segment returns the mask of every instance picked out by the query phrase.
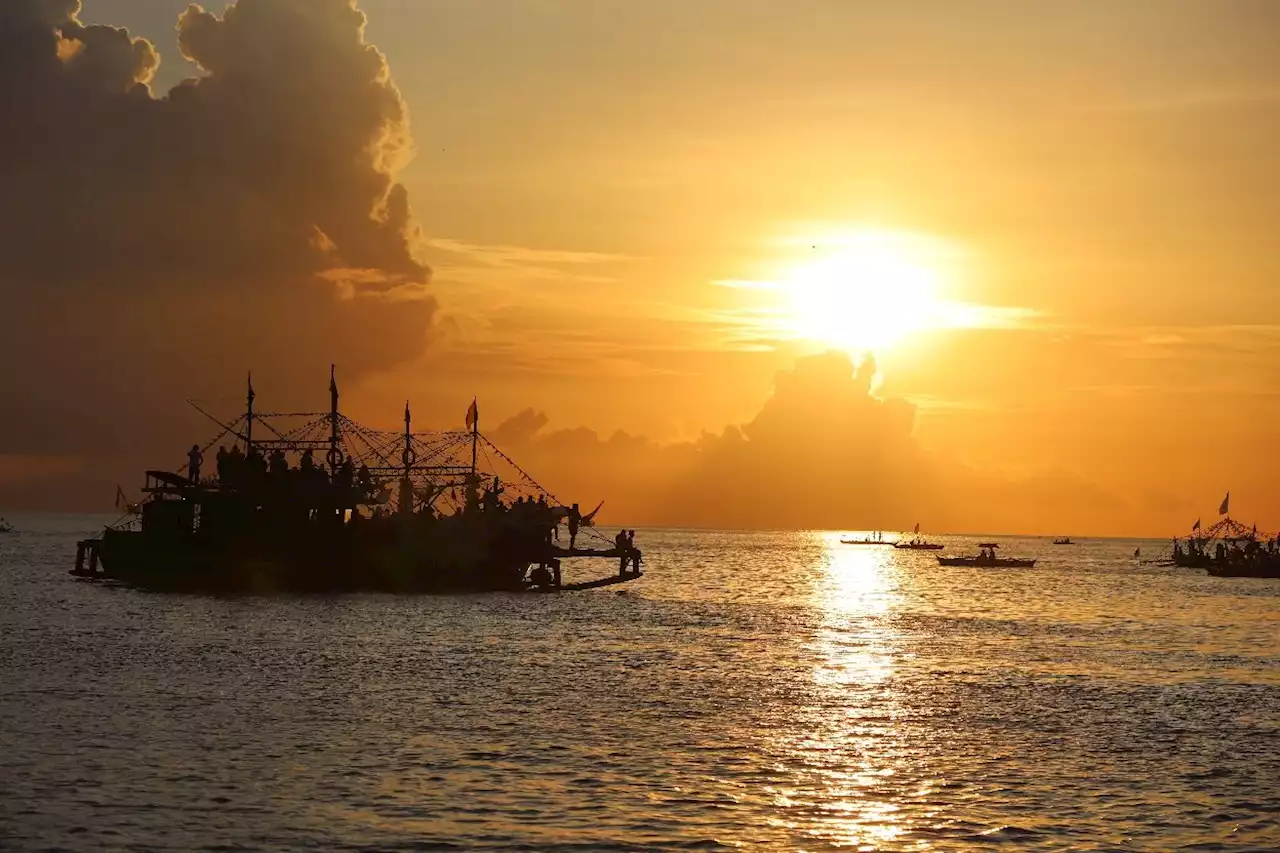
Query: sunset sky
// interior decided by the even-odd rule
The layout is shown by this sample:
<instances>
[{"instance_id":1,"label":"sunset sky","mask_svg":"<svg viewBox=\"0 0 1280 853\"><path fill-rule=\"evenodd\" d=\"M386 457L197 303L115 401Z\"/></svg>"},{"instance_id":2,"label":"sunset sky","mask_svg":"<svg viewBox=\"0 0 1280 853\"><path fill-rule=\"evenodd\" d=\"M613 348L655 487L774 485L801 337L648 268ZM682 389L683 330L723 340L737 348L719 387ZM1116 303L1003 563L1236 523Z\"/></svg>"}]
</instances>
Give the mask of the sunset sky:
<instances>
[{"instance_id":1,"label":"sunset sky","mask_svg":"<svg viewBox=\"0 0 1280 853\"><path fill-rule=\"evenodd\" d=\"M23 188L0 205L0 285L6 294L0 355L23 373L4 392L14 409L0 429L0 507L109 508L114 485L180 456L193 439L181 401L192 395L234 412L249 367L263 398L323 400L329 361L340 364L346 409L359 419L394 425L407 395L424 426L458 427L472 396L479 397L483 427L558 491L634 524L866 527L1174 536L1213 512L1226 489L1241 520L1280 529L1280 4L1272 2L864 3L847 0L361 0L366 40L382 52L402 102L363 47L347 0L242 0L188 15L179 51L179 0L84 0L81 22L118 26L153 44L161 64L123 37L29 36L61 27L69 2L20 1L0 13L1 48L0 95L14 87L5 126L23 128L0 149L0 179Z\"/></svg>"}]
</instances>

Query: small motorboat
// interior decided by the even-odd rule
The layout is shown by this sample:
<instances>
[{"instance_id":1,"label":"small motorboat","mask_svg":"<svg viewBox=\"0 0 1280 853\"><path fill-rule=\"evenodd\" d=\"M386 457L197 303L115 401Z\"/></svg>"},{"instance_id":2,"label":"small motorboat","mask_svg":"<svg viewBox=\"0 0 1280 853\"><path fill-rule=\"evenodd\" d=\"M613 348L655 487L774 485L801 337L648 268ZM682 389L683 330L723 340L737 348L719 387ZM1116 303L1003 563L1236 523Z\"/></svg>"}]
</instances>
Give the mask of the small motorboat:
<instances>
[{"instance_id":1,"label":"small motorboat","mask_svg":"<svg viewBox=\"0 0 1280 853\"><path fill-rule=\"evenodd\" d=\"M1063 537L1052 540L1054 545L1075 545L1076 543L1072 541L1069 537Z\"/></svg>"},{"instance_id":2,"label":"small motorboat","mask_svg":"<svg viewBox=\"0 0 1280 853\"><path fill-rule=\"evenodd\" d=\"M979 545L980 553L976 556L952 557L937 557L939 564L946 566L997 567L1005 568L1029 568L1035 565L1036 559L1008 558L997 557L995 552L999 546L995 543L983 543Z\"/></svg>"}]
</instances>

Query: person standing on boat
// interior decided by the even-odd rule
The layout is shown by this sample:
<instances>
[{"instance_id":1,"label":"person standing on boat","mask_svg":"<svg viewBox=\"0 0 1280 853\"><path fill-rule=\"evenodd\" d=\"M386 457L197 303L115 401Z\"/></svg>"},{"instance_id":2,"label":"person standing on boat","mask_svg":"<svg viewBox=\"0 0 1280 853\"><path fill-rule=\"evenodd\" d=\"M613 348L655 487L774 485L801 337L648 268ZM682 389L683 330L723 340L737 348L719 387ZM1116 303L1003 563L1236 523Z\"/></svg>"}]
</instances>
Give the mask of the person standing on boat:
<instances>
[{"instance_id":1,"label":"person standing on boat","mask_svg":"<svg viewBox=\"0 0 1280 853\"><path fill-rule=\"evenodd\" d=\"M201 467L203 460L202 453L198 445L193 445L188 454L188 463L189 481L193 484L198 484L200 480Z\"/></svg>"},{"instance_id":2,"label":"person standing on boat","mask_svg":"<svg viewBox=\"0 0 1280 853\"><path fill-rule=\"evenodd\" d=\"M629 530L627 536L627 546L631 559L633 571L638 574L640 571L642 555L640 550L635 547L635 530Z\"/></svg>"},{"instance_id":3,"label":"person standing on boat","mask_svg":"<svg viewBox=\"0 0 1280 853\"><path fill-rule=\"evenodd\" d=\"M615 547L619 555L619 576L624 575L628 564L630 551L630 546L627 535L626 529L619 531L615 538Z\"/></svg>"},{"instance_id":4,"label":"person standing on boat","mask_svg":"<svg viewBox=\"0 0 1280 853\"><path fill-rule=\"evenodd\" d=\"M574 550L576 539L581 524L582 518L578 504L574 503L569 511L567 519L570 538L569 549Z\"/></svg>"}]
</instances>

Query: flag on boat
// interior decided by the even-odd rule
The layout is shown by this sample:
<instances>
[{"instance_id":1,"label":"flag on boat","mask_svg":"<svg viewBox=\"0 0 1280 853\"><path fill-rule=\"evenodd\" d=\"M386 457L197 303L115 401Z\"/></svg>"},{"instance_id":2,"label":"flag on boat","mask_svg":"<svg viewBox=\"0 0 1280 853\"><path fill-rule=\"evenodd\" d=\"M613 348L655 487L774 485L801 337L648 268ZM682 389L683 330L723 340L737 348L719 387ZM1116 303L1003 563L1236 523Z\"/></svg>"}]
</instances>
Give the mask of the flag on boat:
<instances>
[{"instance_id":1,"label":"flag on boat","mask_svg":"<svg viewBox=\"0 0 1280 853\"><path fill-rule=\"evenodd\" d=\"M1199 531L1201 528L1201 521L1199 518L1192 527L1192 531Z\"/></svg>"},{"instance_id":2,"label":"flag on boat","mask_svg":"<svg viewBox=\"0 0 1280 853\"><path fill-rule=\"evenodd\" d=\"M914 533L917 534L920 532L920 526L918 522L917 522L914 527Z\"/></svg>"},{"instance_id":3,"label":"flag on boat","mask_svg":"<svg viewBox=\"0 0 1280 853\"><path fill-rule=\"evenodd\" d=\"M252 384L251 370L247 375L247 396L250 406L256 397Z\"/></svg>"},{"instance_id":4,"label":"flag on boat","mask_svg":"<svg viewBox=\"0 0 1280 853\"><path fill-rule=\"evenodd\" d=\"M121 487L118 484L115 499L115 507L119 510L122 506L128 506L127 498L123 492Z\"/></svg>"},{"instance_id":5,"label":"flag on boat","mask_svg":"<svg viewBox=\"0 0 1280 853\"><path fill-rule=\"evenodd\" d=\"M1230 495L1229 490L1221 504L1219 510L1219 515L1227 515L1229 511L1229 503Z\"/></svg>"},{"instance_id":6,"label":"flag on boat","mask_svg":"<svg viewBox=\"0 0 1280 853\"><path fill-rule=\"evenodd\" d=\"M474 429L478 423L478 408L476 399L473 399L472 403L468 409L466 415L466 427L469 429Z\"/></svg>"}]
</instances>

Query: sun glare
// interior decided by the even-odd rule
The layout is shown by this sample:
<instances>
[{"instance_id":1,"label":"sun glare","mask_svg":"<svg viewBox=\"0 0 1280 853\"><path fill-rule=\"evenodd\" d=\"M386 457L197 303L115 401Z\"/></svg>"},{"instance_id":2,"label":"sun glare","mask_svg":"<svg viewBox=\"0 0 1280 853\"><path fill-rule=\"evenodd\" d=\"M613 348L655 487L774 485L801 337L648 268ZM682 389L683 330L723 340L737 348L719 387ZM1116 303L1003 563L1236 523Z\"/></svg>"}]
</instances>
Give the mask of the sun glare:
<instances>
[{"instance_id":1,"label":"sun glare","mask_svg":"<svg viewBox=\"0 0 1280 853\"><path fill-rule=\"evenodd\" d=\"M878 350L892 346L917 331L936 325L943 308L940 298L941 273L937 260L928 249L909 237L893 233L869 232L853 234L828 246L817 244L812 249L823 253L819 258L799 264L781 278L777 286L784 298L782 324L797 337L853 351Z\"/></svg>"}]
</instances>

